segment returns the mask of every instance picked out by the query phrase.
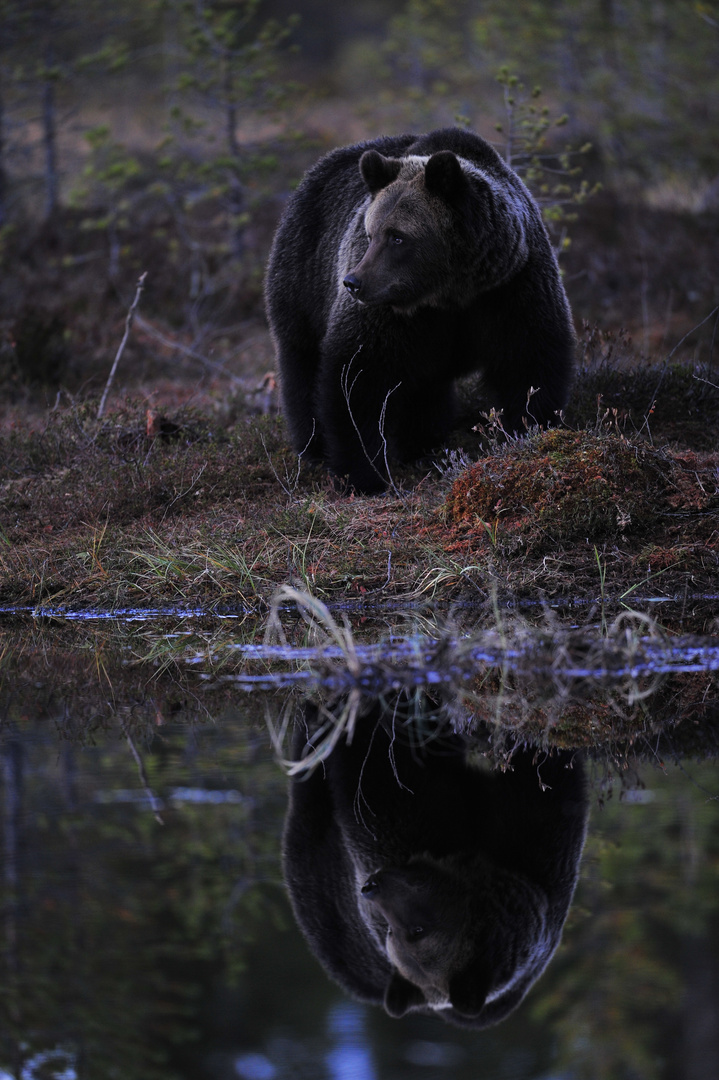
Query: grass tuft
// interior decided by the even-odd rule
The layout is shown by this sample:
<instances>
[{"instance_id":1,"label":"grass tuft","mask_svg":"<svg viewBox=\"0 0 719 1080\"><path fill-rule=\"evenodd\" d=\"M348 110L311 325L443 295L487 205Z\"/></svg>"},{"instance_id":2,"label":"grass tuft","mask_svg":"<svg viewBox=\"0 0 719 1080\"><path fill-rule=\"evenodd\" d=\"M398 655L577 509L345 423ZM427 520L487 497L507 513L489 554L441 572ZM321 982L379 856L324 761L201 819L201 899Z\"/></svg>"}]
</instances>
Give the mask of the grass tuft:
<instances>
[{"instance_id":1,"label":"grass tuft","mask_svg":"<svg viewBox=\"0 0 719 1080\"><path fill-rule=\"evenodd\" d=\"M656 403L649 433L619 407L591 404L585 391L594 376L584 371L576 387L574 412L584 400L587 408L575 425L500 443L474 434L464 446L450 446L414 467L396 470L397 490L375 499L341 494L321 467L304 463L299 474L278 416L233 414L224 426L212 409L149 410L144 402L127 402L98 420L94 403L62 404L47 413L42 430L16 427L0 436L0 603L81 609L176 604L266 612L278 586L299 588L329 603L362 604L483 601L495 593L505 600L597 598L601 566L606 605L631 594L633 604L648 588L668 594L712 592L719 568L719 455L691 443L692 424L683 445L661 443L656 419L672 398L704 418L705 433L719 439L719 390L665 364L650 374L638 371L620 376L652 390L645 397Z\"/></svg>"}]
</instances>

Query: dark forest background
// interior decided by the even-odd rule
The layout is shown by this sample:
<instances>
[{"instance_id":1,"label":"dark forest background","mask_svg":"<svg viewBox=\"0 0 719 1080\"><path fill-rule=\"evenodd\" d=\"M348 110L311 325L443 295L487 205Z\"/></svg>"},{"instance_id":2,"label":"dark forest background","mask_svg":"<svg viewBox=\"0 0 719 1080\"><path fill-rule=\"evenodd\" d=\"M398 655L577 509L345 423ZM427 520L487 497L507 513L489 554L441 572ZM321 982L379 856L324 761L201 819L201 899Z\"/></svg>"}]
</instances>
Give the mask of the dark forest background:
<instances>
[{"instance_id":1,"label":"dark forest background","mask_svg":"<svg viewBox=\"0 0 719 1080\"><path fill-rule=\"evenodd\" d=\"M639 354L659 356L709 315L717 301L717 212L719 202L719 4L680 0L555 0L551 3L469 0L356 0L350 6L319 0L145 0L0 0L0 392L19 409L55 400L57 392L99 391L141 272L148 274L138 331L123 363L125 380L198 380L260 374L273 363L262 312L262 273L274 226L287 195L308 165L331 146L381 134L462 122L496 143L539 197L562 263L577 323L630 331ZM713 362L711 323L682 346L695 363Z\"/></svg>"}]
</instances>

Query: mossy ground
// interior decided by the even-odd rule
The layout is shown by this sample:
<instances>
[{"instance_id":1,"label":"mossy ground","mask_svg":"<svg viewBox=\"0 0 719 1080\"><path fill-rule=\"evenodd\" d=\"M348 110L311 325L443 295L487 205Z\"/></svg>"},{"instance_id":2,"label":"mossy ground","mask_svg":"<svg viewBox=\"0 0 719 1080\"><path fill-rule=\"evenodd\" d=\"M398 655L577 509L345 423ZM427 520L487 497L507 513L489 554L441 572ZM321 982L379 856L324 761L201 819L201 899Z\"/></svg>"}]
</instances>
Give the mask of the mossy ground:
<instances>
[{"instance_id":1,"label":"mossy ground","mask_svg":"<svg viewBox=\"0 0 719 1080\"><path fill-rule=\"evenodd\" d=\"M696 594L713 591L719 570L719 455L706 447L719 436L719 391L682 366L658 368L639 365L620 374L628 405L596 406L601 374L594 365L580 373L566 426L513 442L468 429L458 430L448 451L395 474L395 492L368 499L340 491L320 467L297 466L278 414L258 415L245 406L232 409L206 394L198 407L164 407L123 401L99 421L94 403L60 405L33 428L16 423L2 435L0 482L0 604L75 609L179 604L264 610L277 587L290 582L326 600L377 605L386 600L515 598L557 599ZM634 402L643 400L649 415L638 415ZM613 396L620 397L615 379L607 378Z\"/></svg>"},{"instance_id":2,"label":"mossy ground","mask_svg":"<svg viewBox=\"0 0 719 1080\"><path fill-rule=\"evenodd\" d=\"M533 435L514 444L505 444L467 469L454 483L446 499L444 517L452 551L483 544L506 558L523 554L528 557L555 552L559 546L622 544L641 557L648 557L647 541L656 553L670 543L676 563L679 553L698 544L709 554L717 549L716 516L719 511L719 496L716 485L719 466L719 455L665 447L658 450L639 437L628 437L611 425L600 425L591 430L555 429Z\"/></svg>"}]
</instances>

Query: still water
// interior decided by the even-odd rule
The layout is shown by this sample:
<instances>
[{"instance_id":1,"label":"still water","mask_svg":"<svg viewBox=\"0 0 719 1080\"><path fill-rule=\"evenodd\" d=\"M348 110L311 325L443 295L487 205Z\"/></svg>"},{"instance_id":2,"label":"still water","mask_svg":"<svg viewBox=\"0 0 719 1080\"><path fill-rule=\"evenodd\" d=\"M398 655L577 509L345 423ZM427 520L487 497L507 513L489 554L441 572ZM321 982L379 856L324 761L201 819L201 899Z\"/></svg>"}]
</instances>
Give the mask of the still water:
<instances>
[{"instance_id":1,"label":"still water","mask_svg":"<svg viewBox=\"0 0 719 1080\"><path fill-rule=\"evenodd\" d=\"M240 621L76 623L7 619L0 629L0 770L3 860L0 928L0 1078L38 1078L403 1080L408 1077L515 1080L711 1080L719 1075L719 784L717 774L716 639L661 635L640 618L588 637L573 629L537 635L509 626L467 639L458 625L439 636L422 620L400 630L394 617L349 630L339 618L316 629L325 614L316 610L303 620L275 622L274 636Z\"/></svg>"}]
</instances>

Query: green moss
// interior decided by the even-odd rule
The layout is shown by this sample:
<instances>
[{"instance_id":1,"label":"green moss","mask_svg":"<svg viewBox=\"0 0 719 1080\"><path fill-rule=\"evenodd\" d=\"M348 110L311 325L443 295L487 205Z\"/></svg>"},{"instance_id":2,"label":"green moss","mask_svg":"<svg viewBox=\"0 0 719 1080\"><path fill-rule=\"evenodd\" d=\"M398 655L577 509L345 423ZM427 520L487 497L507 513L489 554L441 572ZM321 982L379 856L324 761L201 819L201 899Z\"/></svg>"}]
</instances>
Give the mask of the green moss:
<instances>
[{"instance_id":1,"label":"green moss","mask_svg":"<svg viewBox=\"0 0 719 1080\"><path fill-rule=\"evenodd\" d=\"M631 532L642 532L652 527L677 484L672 478L681 468L669 454L658 454L647 443L632 442L614 430L576 431L557 428L502 447L499 451L479 461L455 481L446 502L446 520L455 527L460 525L490 539L496 546L511 537L527 551L550 544L566 544L583 539L596 543Z\"/></svg>"}]
</instances>

